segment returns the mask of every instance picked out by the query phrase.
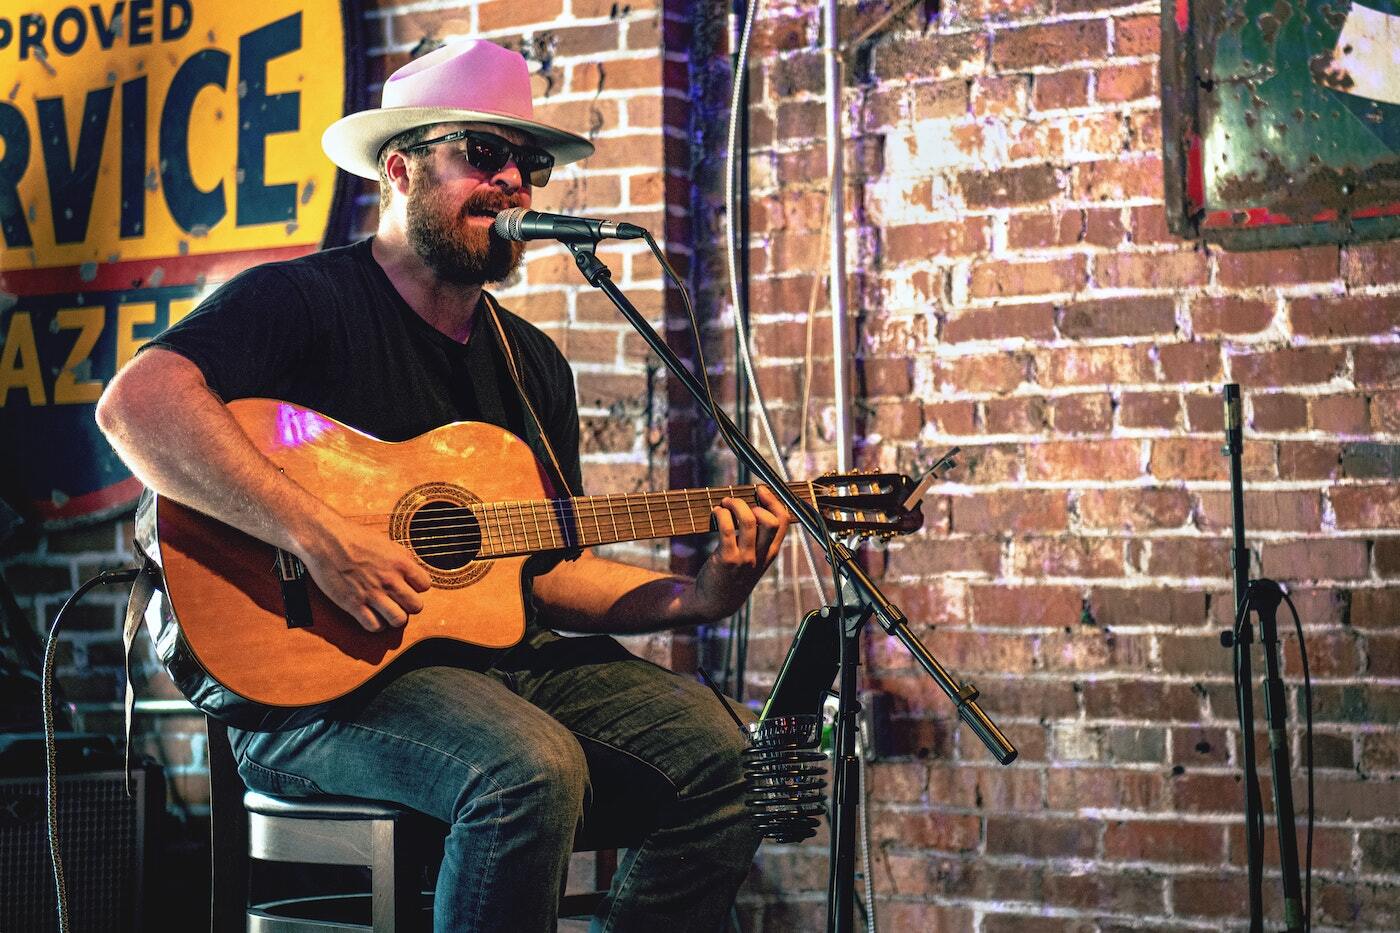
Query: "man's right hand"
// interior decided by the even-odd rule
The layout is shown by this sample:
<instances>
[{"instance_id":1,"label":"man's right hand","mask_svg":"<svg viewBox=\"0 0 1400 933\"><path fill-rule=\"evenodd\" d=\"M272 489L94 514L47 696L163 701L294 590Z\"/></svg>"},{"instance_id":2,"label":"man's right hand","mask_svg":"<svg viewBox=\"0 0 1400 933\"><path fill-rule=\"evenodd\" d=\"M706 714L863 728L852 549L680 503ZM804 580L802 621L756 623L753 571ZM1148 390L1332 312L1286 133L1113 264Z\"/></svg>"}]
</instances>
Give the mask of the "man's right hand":
<instances>
[{"instance_id":1,"label":"man's right hand","mask_svg":"<svg viewBox=\"0 0 1400 933\"><path fill-rule=\"evenodd\" d=\"M313 580L334 603L355 618L364 629L374 632L405 625L409 617L424 608L419 594L432 587L429 575L404 546L392 540L381 530L358 525L346 519L339 519L328 534L318 535L301 558Z\"/></svg>"}]
</instances>

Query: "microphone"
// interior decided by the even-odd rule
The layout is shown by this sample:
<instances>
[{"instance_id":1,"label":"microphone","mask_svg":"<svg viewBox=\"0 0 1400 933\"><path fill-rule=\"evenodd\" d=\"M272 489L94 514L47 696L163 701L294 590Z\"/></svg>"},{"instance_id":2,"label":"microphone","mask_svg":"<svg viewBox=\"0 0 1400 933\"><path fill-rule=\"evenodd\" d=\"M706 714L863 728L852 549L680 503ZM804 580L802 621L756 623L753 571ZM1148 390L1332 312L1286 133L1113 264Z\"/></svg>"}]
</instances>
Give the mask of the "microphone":
<instances>
[{"instance_id":1,"label":"microphone","mask_svg":"<svg viewBox=\"0 0 1400 933\"><path fill-rule=\"evenodd\" d=\"M632 224L531 211L523 208L509 208L497 214L492 228L500 238L510 241L527 241L541 239L552 239L567 243L587 243L609 238L632 239L644 237L648 231Z\"/></svg>"}]
</instances>

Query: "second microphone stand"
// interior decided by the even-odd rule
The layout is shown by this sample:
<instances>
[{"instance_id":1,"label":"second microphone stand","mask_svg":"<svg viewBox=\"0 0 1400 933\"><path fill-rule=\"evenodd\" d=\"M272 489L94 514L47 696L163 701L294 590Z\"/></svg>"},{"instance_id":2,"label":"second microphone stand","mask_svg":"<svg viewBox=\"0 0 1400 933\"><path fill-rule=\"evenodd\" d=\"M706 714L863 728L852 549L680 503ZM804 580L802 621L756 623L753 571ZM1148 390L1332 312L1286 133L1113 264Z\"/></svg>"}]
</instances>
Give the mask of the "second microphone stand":
<instances>
[{"instance_id":1,"label":"second microphone stand","mask_svg":"<svg viewBox=\"0 0 1400 933\"><path fill-rule=\"evenodd\" d=\"M1018 751L977 704L978 692L971 684L957 682L909 629L907 616L884 595L854 559L849 549L826 535L819 516L792 493L781 477L723 411L712 407L704 387L647 322L611 279L611 271L596 257L594 242L567 242L586 281L603 291L659 358L715 422L726 442L759 480L769 486L803 528L818 542L834 563L837 585L845 596L845 618L835 617L842 626L834 770L830 889L828 899L828 931L846 933L854 926L855 824L859 786L856 740L858 708L856 679L860 631L872 617L906 649L953 703L960 720L969 726L1001 765L1013 762Z\"/></svg>"}]
</instances>

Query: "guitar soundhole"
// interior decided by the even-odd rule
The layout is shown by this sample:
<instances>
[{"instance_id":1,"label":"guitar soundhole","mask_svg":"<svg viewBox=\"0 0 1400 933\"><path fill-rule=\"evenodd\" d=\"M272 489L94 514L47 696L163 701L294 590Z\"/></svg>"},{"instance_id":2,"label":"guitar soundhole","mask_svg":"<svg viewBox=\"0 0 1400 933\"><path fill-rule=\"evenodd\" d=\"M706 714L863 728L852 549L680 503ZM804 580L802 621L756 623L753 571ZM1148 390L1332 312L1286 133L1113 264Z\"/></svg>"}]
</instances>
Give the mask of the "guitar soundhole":
<instances>
[{"instance_id":1,"label":"guitar soundhole","mask_svg":"<svg viewBox=\"0 0 1400 933\"><path fill-rule=\"evenodd\" d=\"M480 550L481 530L478 520L471 511L454 502L436 500L427 502L419 507L410 519L408 533L409 543L418 558L430 567L443 571L457 570L472 561Z\"/></svg>"},{"instance_id":2,"label":"guitar soundhole","mask_svg":"<svg viewBox=\"0 0 1400 933\"><path fill-rule=\"evenodd\" d=\"M468 586L482 578L495 563L490 559L481 559L483 530L475 511L480 499L464 487L442 482L428 482L411 489L398 500L390 517L389 537L408 547L428 572L435 588L454 589Z\"/></svg>"}]
</instances>

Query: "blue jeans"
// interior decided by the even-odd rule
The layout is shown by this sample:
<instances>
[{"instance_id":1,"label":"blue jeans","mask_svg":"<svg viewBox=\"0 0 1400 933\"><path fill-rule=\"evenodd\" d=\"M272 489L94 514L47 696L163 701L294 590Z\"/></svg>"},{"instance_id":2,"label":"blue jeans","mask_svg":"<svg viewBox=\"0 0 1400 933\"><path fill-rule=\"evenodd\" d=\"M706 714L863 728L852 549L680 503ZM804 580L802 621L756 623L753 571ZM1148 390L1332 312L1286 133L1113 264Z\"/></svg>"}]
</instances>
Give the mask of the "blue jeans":
<instances>
[{"instance_id":1,"label":"blue jeans","mask_svg":"<svg viewBox=\"0 0 1400 933\"><path fill-rule=\"evenodd\" d=\"M636 841L623 854L608 897L591 923L594 931L720 931L759 842L745 811L739 755L746 744L732 718L706 687L631 655L611 638L596 635L518 647L485 672L456 666L421 666L374 685L344 703L335 715L282 733L229 730L244 780L251 788L286 796L329 794L390 801L436 817L450 825L435 894L435 931L550 931L557 924L557 897L577 833L605 839L620 828ZM754 718L745 708L730 704L746 722ZM636 823L627 829L596 823Z\"/></svg>"}]
</instances>

